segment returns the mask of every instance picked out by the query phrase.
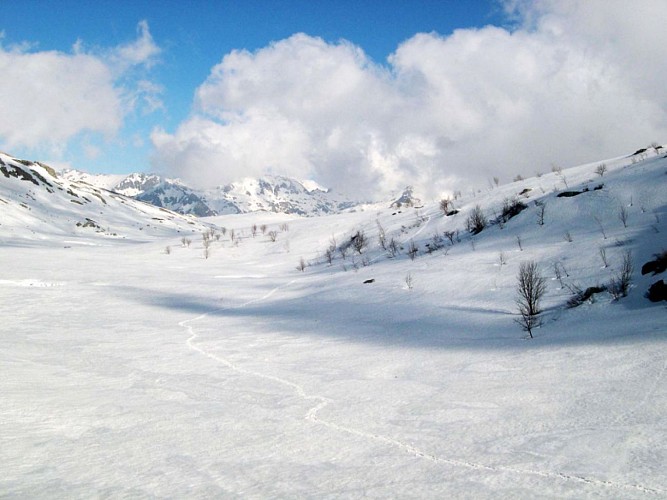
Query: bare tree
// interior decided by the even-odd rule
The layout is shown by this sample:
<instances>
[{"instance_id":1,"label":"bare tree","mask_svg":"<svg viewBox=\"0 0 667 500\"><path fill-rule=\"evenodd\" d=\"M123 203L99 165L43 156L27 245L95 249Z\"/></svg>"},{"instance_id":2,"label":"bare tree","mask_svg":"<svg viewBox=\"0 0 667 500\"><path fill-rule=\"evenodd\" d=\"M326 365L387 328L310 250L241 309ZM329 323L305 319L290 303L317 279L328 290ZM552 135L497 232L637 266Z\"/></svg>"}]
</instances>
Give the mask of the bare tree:
<instances>
[{"instance_id":1,"label":"bare tree","mask_svg":"<svg viewBox=\"0 0 667 500\"><path fill-rule=\"evenodd\" d=\"M594 215L594 219L598 225L599 228L603 236L603 239L607 240L607 237L605 229L599 217L595 216Z\"/></svg>"},{"instance_id":2,"label":"bare tree","mask_svg":"<svg viewBox=\"0 0 667 500\"><path fill-rule=\"evenodd\" d=\"M605 163L602 163L596 167L595 172L597 174L601 177L607 172L607 167Z\"/></svg>"},{"instance_id":3,"label":"bare tree","mask_svg":"<svg viewBox=\"0 0 667 500\"><path fill-rule=\"evenodd\" d=\"M411 290L413 289L414 283L413 275L412 274L408 272L405 277L405 282L408 289Z\"/></svg>"},{"instance_id":4,"label":"bare tree","mask_svg":"<svg viewBox=\"0 0 667 500\"><path fill-rule=\"evenodd\" d=\"M632 280L632 274L634 270L631 253L628 249L624 254L621 268L616 276L611 281L608 287L609 290L614 299L618 299L627 296Z\"/></svg>"},{"instance_id":5,"label":"bare tree","mask_svg":"<svg viewBox=\"0 0 667 500\"><path fill-rule=\"evenodd\" d=\"M600 247L599 250L599 252L601 259L603 263L604 268L606 268L609 266L608 261L606 254L606 250L604 247Z\"/></svg>"},{"instance_id":6,"label":"bare tree","mask_svg":"<svg viewBox=\"0 0 667 500\"><path fill-rule=\"evenodd\" d=\"M270 238L271 242L275 242L277 239L278 234L277 231L273 230L268 232L269 240Z\"/></svg>"},{"instance_id":7,"label":"bare tree","mask_svg":"<svg viewBox=\"0 0 667 500\"><path fill-rule=\"evenodd\" d=\"M325 257L329 265L331 265L334 259L334 251L330 246L325 252Z\"/></svg>"},{"instance_id":8,"label":"bare tree","mask_svg":"<svg viewBox=\"0 0 667 500\"><path fill-rule=\"evenodd\" d=\"M267 225L266 224L262 224L260 227L260 229L262 233L262 234L266 234L267 229Z\"/></svg>"},{"instance_id":9,"label":"bare tree","mask_svg":"<svg viewBox=\"0 0 667 500\"><path fill-rule=\"evenodd\" d=\"M378 237L379 243L380 245L383 250L387 250L386 241L386 233L378 218L376 221L378 229Z\"/></svg>"},{"instance_id":10,"label":"bare tree","mask_svg":"<svg viewBox=\"0 0 667 500\"><path fill-rule=\"evenodd\" d=\"M414 260L418 253L418 246L411 240L408 247L408 254L411 260Z\"/></svg>"},{"instance_id":11,"label":"bare tree","mask_svg":"<svg viewBox=\"0 0 667 500\"><path fill-rule=\"evenodd\" d=\"M541 312L539 304L546 291L546 279L539 274L539 270L537 264L533 261L527 261L520 264L519 272L517 278L517 291L518 297L516 302L520 316L516 321L529 335L533 339L532 330L541 324L541 320L539 316Z\"/></svg>"},{"instance_id":12,"label":"bare tree","mask_svg":"<svg viewBox=\"0 0 667 500\"><path fill-rule=\"evenodd\" d=\"M547 203L541 202L537 205L538 207L538 217L537 222L540 226L544 225L544 221L546 204Z\"/></svg>"},{"instance_id":13,"label":"bare tree","mask_svg":"<svg viewBox=\"0 0 667 500\"><path fill-rule=\"evenodd\" d=\"M455 232L453 231L446 231L442 234L449 240L451 246L452 245L453 247Z\"/></svg>"},{"instance_id":14,"label":"bare tree","mask_svg":"<svg viewBox=\"0 0 667 500\"><path fill-rule=\"evenodd\" d=\"M387 247L388 254L390 258L394 257L398 254L400 249L399 245L393 237L392 237Z\"/></svg>"},{"instance_id":15,"label":"bare tree","mask_svg":"<svg viewBox=\"0 0 667 500\"><path fill-rule=\"evenodd\" d=\"M251 233L253 238L255 237L257 233L258 227L256 224L253 224L251 227Z\"/></svg>"},{"instance_id":16,"label":"bare tree","mask_svg":"<svg viewBox=\"0 0 667 500\"><path fill-rule=\"evenodd\" d=\"M628 216L628 211L626 207L625 206L621 204L619 208L619 211L618 216L624 227L625 228L627 228Z\"/></svg>"}]
</instances>

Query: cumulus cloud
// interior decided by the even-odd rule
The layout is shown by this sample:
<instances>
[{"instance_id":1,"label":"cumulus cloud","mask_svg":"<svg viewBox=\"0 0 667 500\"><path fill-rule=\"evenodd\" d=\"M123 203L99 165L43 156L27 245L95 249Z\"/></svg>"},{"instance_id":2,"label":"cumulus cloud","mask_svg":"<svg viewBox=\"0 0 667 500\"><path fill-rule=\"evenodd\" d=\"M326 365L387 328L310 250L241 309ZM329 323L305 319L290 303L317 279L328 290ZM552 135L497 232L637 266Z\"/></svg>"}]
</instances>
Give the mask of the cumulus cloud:
<instances>
[{"instance_id":1,"label":"cumulus cloud","mask_svg":"<svg viewBox=\"0 0 667 500\"><path fill-rule=\"evenodd\" d=\"M137 41L103 52L84 49L82 42L77 41L71 53L55 51L38 51L30 44L15 44L6 48L0 44L0 105L3 115L0 125L0 144L4 149L25 148L36 148L58 154L62 152L72 138L83 132L94 132L110 137L119 130L126 115L136 106L139 98L149 106L159 107L156 96L161 89L146 83L137 84L129 73L133 67L150 65L160 51L150 36L147 25L143 21L139 26L139 35Z\"/></svg>"},{"instance_id":2,"label":"cumulus cloud","mask_svg":"<svg viewBox=\"0 0 667 500\"><path fill-rule=\"evenodd\" d=\"M667 135L667 62L660 54L667 41L667 12L659 6L660 0L628 3L620 1L516 0L506 3L507 12L519 21L512 30L495 27L460 30L448 36L417 34L399 46L383 66L368 59L361 49L347 42L331 43L300 33L254 52L236 51L226 55L196 92L193 114L172 133L159 129L154 131L155 165L194 182L216 184L271 172L312 179L345 192L370 197L413 184L427 196L484 184L494 175L508 181L517 174L530 175L547 170L552 162L566 166L629 152Z\"/></svg>"}]
</instances>

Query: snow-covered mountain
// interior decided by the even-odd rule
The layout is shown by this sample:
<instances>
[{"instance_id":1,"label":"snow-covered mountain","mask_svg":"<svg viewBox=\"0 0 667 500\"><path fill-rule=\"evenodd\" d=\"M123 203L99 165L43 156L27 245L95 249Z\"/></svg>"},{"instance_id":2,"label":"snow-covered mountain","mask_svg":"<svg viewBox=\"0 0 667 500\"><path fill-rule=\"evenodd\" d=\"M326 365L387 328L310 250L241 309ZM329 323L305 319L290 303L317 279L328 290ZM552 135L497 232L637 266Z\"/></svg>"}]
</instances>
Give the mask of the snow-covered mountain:
<instances>
[{"instance_id":1,"label":"snow-covered mountain","mask_svg":"<svg viewBox=\"0 0 667 500\"><path fill-rule=\"evenodd\" d=\"M161 235L188 234L208 230L205 226L194 218L148 204L107 189L94 186L92 182L103 183L110 180L103 177L78 176L70 170L66 178L57 174L55 170L45 164L15 158L0 152L0 241L6 244L15 239L37 240L54 237L73 238L80 236L93 236L99 239L114 239L121 238L140 239Z\"/></svg>"},{"instance_id":2,"label":"snow-covered mountain","mask_svg":"<svg viewBox=\"0 0 667 500\"><path fill-rule=\"evenodd\" d=\"M303 216L317 216L341 212L358 204L344 196L322 188L312 181L300 181L280 176L268 176L258 179L249 178L212 189L203 190L190 187L180 180L165 178L155 174L134 173L124 177L102 174L96 175L88 174L74 170L67 170L60 173L64 178L75 181L84 182L100 187L184 214L189 214L201 217L205 216L253 212L258 211L291 214Z\"/></svg>"}]
</instances>

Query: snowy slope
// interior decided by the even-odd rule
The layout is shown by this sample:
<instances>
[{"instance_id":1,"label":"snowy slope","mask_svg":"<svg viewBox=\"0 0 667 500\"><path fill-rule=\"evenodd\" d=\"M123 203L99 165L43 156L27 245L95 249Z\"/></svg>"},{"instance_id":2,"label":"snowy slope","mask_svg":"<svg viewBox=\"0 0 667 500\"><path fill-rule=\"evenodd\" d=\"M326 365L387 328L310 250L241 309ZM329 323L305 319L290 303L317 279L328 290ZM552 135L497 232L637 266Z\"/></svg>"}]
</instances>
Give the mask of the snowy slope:
<instances>
[{"instance_id":1,"label":"snowy slope","mask_svg":"<svg viewBox=\"0 0 667 500\"><path fill-rule=\"evenodd\" d=\"M602 177L592 164L465 195L454 200L447 216L432 202L419 208L394 205L309 219L264 212L206 218L216 229L206 244L200 236L185 244L177 232L153 236L149 243L63 248L59 236L43 232L38 244L0 245L0 262L11 262L0 275L0 304L5 335L0 350L5 369L0 381L0 493L10 497L66 497L281 498L666 498L667 314L665 303L651 303L643 296L650 284L666 275L640 275L641 265L667 247L667 158L648 154L606 161ZM520 262L534 259L547 282L541 326L530 341L516 323L515 284ZM635 268L628 296L615 300L605 291L573 309L566 306L574 291L611 281L628 250ZM477 204L488 219L499 217L506 199L519 198L527 208L501 224L497 220L475 235L466 230L466 217ZM368 240L359 252L347 246L358 232ZM380 247L380 235L396 244L395 255ZM407 253L413 242L414 260Z\"/></svg>"},{"instance_id":2,"label":"snowy slope","mask_svg":"<svg viewBox=\"0 0 667 500\"><path fill-rule=\"evenodd\" d=\"M55 239L77 238L82 237L101 241L127 238L145 240L160 236L198 233L208 229L195 219L149 205L111 191L95 187L84 180L72 181L58 176L53 169L43 164L22 160L0 153L0 205L2 212L0 223L0 244L20 244L27 241L43 241L47 244L53 244Z\"/></svg>"}]
</instances>

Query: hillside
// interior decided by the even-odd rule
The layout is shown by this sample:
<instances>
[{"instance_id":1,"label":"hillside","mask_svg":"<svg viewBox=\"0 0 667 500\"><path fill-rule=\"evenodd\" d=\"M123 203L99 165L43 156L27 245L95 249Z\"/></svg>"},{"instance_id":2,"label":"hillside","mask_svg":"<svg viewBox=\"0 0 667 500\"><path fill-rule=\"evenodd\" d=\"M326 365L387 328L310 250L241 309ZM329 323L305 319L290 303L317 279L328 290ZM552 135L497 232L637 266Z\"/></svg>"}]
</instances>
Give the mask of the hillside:
<instances>
[{"instance_id":1,"label":"hillside","mask_svg":"<svg viewBox=\"0 0 667 500\"><path fill-rule=\"evenodd\" d=\"M99 241L117 239L145 240L150 238L180 234L190 234L203 231L207 228L195 219L149 205L120 194L93 186L83 179L76 181L68 180L58 175L49 165L18 159L0 152L0 204L2 211L0 222L0 244L11 245L43 241L47 245L73 238L91 238Z\"/></svg>"},{"instance_id":2,"label":"hillside","mask_svg":"<svg viewBox=\"0 0 667 500\"><path fill-rule=\"evenodd\" d=\"M667 249L667 158L657 148L459 195L443 211L437 202L418 204L409 189L392 206L391 202L321 217L303 217L266 211L201 218L187 242L178 217L144 226L147 216L164 211L106 192L78 186L50 178L39 164L27 165L4 155L0 183L0 262L5 263L0 282L5 338L0 351L7 367L0 383L3 440L0 491L14 497L45 497L56 491L70 497L151 497L614 498L661 498L667 496L667 432L663 424L667 407L667 307L644 297L651 285L667 278L665 270L642 274L642 267ZM547 285L532 340L518 323L516 280L522 262L534 261ZM94 214L111 226L125 228L125 240L85 232L74 223ZM610 293L627 259L632 265L626 296ZM468 218L478 205L487 226L469 231ZM63 236L84 244L62 248Z\"/></svg>"}]
</instances>

